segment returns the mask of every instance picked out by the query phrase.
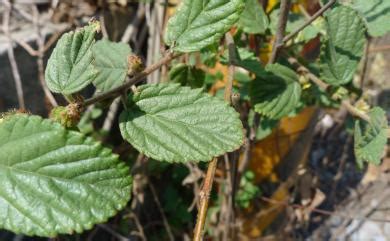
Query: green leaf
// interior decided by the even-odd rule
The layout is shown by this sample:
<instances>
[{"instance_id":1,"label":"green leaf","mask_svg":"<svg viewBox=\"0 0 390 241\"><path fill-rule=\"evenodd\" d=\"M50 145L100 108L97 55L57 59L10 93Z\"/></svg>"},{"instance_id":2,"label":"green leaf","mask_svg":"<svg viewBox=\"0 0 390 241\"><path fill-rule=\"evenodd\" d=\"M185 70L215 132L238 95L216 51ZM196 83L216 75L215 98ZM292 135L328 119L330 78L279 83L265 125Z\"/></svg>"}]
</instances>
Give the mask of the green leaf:
<instances>
[{"instance_id":1,"label":"green leaf","mask_svg":"<svg viewBox=\"0 0 390 241\"><path fill-rule=\"evenodd\" d=\"M73 32L66 33L60 38L49 59L45 73L45 77L48 88L55 93L60 93L67 95L77 92L81 90L94 80L98 72L92 66L93 58L91 48L95 41L94 38L97 31L99 30L100 26L98 22L92 22L91 24Z\"/></svg>"},{"instance_id":2,"label":"green leaf","mask_svg":"<svg viewBox=\"0 0 390 241\"><path fill-rule=\"evenodd\" d=\"M243 0L210 0L206 1L202 0L183 0L174 16L168 21L166 32L164 38L166 44L170 46L173 50L181 52L189 52L198 51L207 46L216 42L231 28L234 23L236 23L244 7L244 3Z\"/></svg>"},{"instance_id":3,"label":"green leaf","mask_svg":"<svg viewBox=\"0 0 390 241\"><path fill-rule=\"evenodd\" d=\"M96 77L93 81L93 83L99 91L107 91L116 87L124 83L126 79L127 74L128 70L128 62L127 58L132 52L128 44L122 43L115 43L108 40L104 39L99 41L93 46L92 50L95 61L94 62L95 69L98 71L98 75Z\"/></svg>"},{"instance_id":4,"label":"green leaf","mask_svg":"<svg viewBox=\"0 0 390 241\"><path fill-rule=\"evenodd\" d=\"M353 0L352 7L361 13L364 17L367 23L368 31L369 34L374 37L378 37L383 36L389 32L390 32L390 0Z\"/></svg>"},{"instance_id":5,"label":"green leaf","mask_svg":"<svg viewBox=\"0 0 390 241\"><path fill-rule=\"evenodd\" d=\"M297 76L294 71L280 64L274 64L266 66L267 75L257 76L257 78L253 81L250 95L253 103L255 111L272 119L279 119L287 115L291 112L298 106L301 94L301 87Z\"/></svg>"},{"instance_id":6,"label":"green leaf","mask_svg":"<svg viewBox=\"0 0 390 241\"><path fill-rule=\"evenodd\" d=\"M53 237L59 234L71 234L75 232L79 233L86 229L90 229L94 224L104 222L125 206L130 197L132 179L129 174L129 169L118 157L95 141L77 132L68 131L59 124L36 116L18 115L7 116L0 124L0 227L18 233L49 237Z\"/></svg>"},{"instance_id":7,"label":"green leaf","mask_svg":"<svg viewBox=\"0 0 390 241\"><path fill-rule=\"evenodd\" d=\"M380 164L380 159L386 145L387 141L387 131L388 125L385 111L378 107L374 107L368 114L370 118L370 122L362 120L357 120L355 124L355 131L354 136L355 140L354 147L355 155L359 166L362 166L364 161L378 165Z\"/></svg>"},{"instance_id":8,"label":"green leaf","mask_svg":"<svg viewBox=\"0 0 390 241\"><path fill-rule=\"evenodd\" d=\"M258 0L246 0L245 3L245 8L240 17L238 24L243 30L244 32L252 34L264 34L268 27L269 23L268 18Z\"/></svg>"},{"instance_id":9,"label":"green leaf","mask_svg":"<svg viewBox=\"0 0 390 241\"><path fill-rule=\"evenodd\" d=\"M340 6L333 9L326 17L328 37L324 44L324 48L321 57L321 76L324 81L335 86L346 84L352 80L357 68L363 53L365 41L365 27L363 21L356 11L348 7Z\"/></svg>"},{"instance_id":10,"label":"green leaf","mask_svg":"<svg viewBox=\"0 0 390 241\"><path fill-rule=\"evenodd\" d=\"M243 142L243 127L238 114L235 110L222 100L204 93L201 89L191 89L188 87L182 87L178 84L151 84L140 86L134 95L129 96L130 105L128 110L124 111L120 116L120 129L123 137L139 151L150 157L161 161L176 162L199 161L208 161L215 157L231 151L235 150L241 146Z\"/></svg>"},{"instance_id":11,"label":"green leaf","mask_svg":"<svg viewBox=\"0 0 390 241\"><path fill-rule=\"evenodd\" d=\"M189 66L185 64L178 64L173 67L172 68L169 73L169 80L175 83L179 83L184 86L197 87L202 87L204 83L205 79L205 73L204 71L193 66Z\"/></svg>"}]
</instances>

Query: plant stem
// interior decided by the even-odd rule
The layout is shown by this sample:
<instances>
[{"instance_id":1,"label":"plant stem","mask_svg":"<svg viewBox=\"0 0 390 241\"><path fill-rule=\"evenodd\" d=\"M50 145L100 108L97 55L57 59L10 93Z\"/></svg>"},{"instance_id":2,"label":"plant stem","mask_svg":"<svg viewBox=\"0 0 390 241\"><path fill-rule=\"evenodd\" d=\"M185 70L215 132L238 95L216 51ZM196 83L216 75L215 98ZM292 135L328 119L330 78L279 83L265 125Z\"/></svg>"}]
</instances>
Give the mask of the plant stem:
<instances>
[{"instance_id":1,"label":"plant stem","mask_svg":"<svg viewBox=\"0 0 390 241\"><path fill-rule=\"evenodd\" d=\"M334 4L338 0L331 0L318 11L313 15L303 24L295 30L283 38L283 43L286 43L306 27L312 23L314 21L320 16Z\"/></svg>"},{"instance_id":2,"label":"plant stem","mask_svg":"<svg viewBox=\"0 0 390 241\"><path fill-rule=\"evenodd\" d=\"M120 96L121 94L133 85L134 85L141 81L148 75L157 70L162 66L168 63L182 54L178 53L174 53L170 52L167 54L157 62L151 65L144 70L133 77L126 82L124 84L104 93L95 96L91 98L84 101L84 106L88 106L107 99Z\"/></svg>"},{"instance_id":3,"label":"plant stem","mask_svg":"<svg viewBox=\"0 0 390 241\"><path fill-rule=\"evenodd\" d=\"M328 91L330 85L322 81L322 80L312 73L311 73L309 69L299 63L298 60L292 57L288 58L289 63L297 67L297 71L303 73L315 84L322 90L326 92L327 91ZM368 122L370 121L370 117L366 114L363 112L359 110L350 103L349 100L344 100L340 103L347 109L347 111L352 115Z\"/></svg>"},{"instance_id":4,"label":"plant stem","mask_svg":"<svg viewBox=\"0 0 390 241\"><path fill-rule=\"evenodd\" d=\"M194 236L193 241L201 241L203 236L203 231L205 224L209 202L210 192L211 192L214 179L214 177L218 162L218 158L214 157L210 163L209 163L205 179L204 178L204 183L199 193L199 202L200 202L196 225L194 231ZM225 36L225 37L229 52L229 73L227 83L226 82L224 97L225 101L231 104L231 100L232 88L233 81L234 67L235 47L233 38L228 31Z\"/></svg>"},{"instance_id":5,"label":"plant stem","mask_svg":"<svg viewBox=\"0 0 390 241\"><path fill-rule=\"evenodd\" d=\"M279 50L282 48L284 43L283 40L284 35L287 23L288 17L289 12L291 4L291 0L281 0L279 17L278 22L277 32L276 33L275 40L273 43L273 47L272 51L271 56L268 63L269 64L275 63Z\"/></svg>"},{"instance_id":6,"label":"plant stem","mask_svg":"<svg viewBox=\"0 0 390 241\"><path fill-rule=\"evenodd\" d=\"M196 225L194 231L194 236L193 241L201 241L203 236L203 230L205 223L206 220L209 201L211 191L215 173L217 167L218 159L217 157L213 158L210 163L209 163L206 176L204 180L204 183L199 193L199 200L200 204L198 214Z\"/></svg>"}]
</instances>

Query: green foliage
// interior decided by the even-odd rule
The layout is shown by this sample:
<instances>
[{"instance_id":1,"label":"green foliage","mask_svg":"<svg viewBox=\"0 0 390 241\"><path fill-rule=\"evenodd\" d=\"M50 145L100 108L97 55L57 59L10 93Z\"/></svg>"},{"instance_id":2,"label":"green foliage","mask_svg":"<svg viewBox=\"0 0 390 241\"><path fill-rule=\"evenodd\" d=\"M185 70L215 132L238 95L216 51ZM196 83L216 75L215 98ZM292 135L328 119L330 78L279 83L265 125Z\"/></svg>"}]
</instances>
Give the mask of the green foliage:
<instances>
[{"instance_id":1,"label":"green foliage","mask_svg":"<svg viewBox=\"0 0 390 241\"><path fill-rule=\"evenodd\" d=\"M173 225L178 226L191 222L192 217L191 213L187 211L188 205L189 204L185 202L184 197L174 186L170 185L168 186L167 186L163 193L164 209L170 217L170 220Z\"/></svg>"},{"instance_id":2,"label":"green foliage","mask_svg":"<svg viewBox=\"0 0 390 241\"><path fill-rule=\"evenodd\" d=\"M176 162L199 161L209 161L214 157L235 150L241 146L243 141L243 128L237 112L223 101L204 93L201 89L191 89L187 87L181 87L177 84L151 84L140 86L134 95L129 95L129 108L120 115L120 129L123 137L139 151L150 157L161 161Z\"/></svg>"},{"instance_id":3,"label":"green foliage","mask_svg":"<svg viewBox=\"0 0 390 241\"><path fill-rule=\"evenodd\" d=\"M100 25L97 21L90 24L74 32L65 33L59 40L48 61L45 73L45 77L48 88L53 92L68 95L80 91L95 79L97 72L92 65L93 59L91 48L95 42L94 38L96 33L100 29Z\"/></svg>"},{"instance_id":4,"label":"green foliage","mask_svg":"<svg viewBox=\"0 0 390 241\"><path fill-rule=\"evenodd\" d=\"M387 122L386 113L382 109L378 107L374 107L368 114L370 118L370 122L362 120L357 120L355 124L355 131L354 135L355 139L354 147L356 159L359 166L362 166L364 161L378 165L380 164L380 160L387 142L387 130L388 126Z\"/></svg>"},{"instance_id":5,"label":"green foliage","mask_svg":"<svg viewBox=\"0 0 390 241\"><path fill-rule=\"evenodd\" d=\"M254 183L253 184L255 175L252 171L246 171L242 177L240 181L240 184L239 189L236 196L236 201L237 205L243 208L248 208L252 200L261 193L259 186L258 188Z\"/></svg>"},{"instance_id":6,"label":"green foliage","mask_svg":"<svg viewBox=\"0 0 390 241\"><path fill-rule=\"evenodd\" d=\"M243 0L211 0L207 1L199 0L183 0L174 16L168 21L167 27L164 38L166 44L170 46L173 50L181 52L189 52L198 51L207 46L217 42L237 21L244 7L244 3Z\"/></svg>"},{"instance_id":7,"label":"green foliage","mask_svg":"<svg viewBox=\"0 0 390 241\"><path fill-rule=\"evenodd\" d=\"M257 76L261 76L265 74L264 68L262 66L259 60L255 55L254 53L250 51L245 48L238 48L237 51L237 55L235 61L235 65L243 68L251 72ZM229 54L227 50L226 50L220 60L220 62L224 64L228 64Z\"/></svg>"},{"instance_id":8,"label":"green foliage","mask_svg":"<svg viewBox=\"0 0 390 241\"><path fill-rule=\"evenodd\" d=\"M238 26L242 28L246 33L255 34L264 34L268 27L269 23L268 18L258 0L245 0L245 8L241 15L239 20L238 22Z\"/></svg>"},{"instance_id":9,"label":"green foliage","mask_svg":"<svg viewBox=\"0 0 390 241\"><path fill-rule=\"evenodd\" d=\"M128 71L128 57L132 52L128 44L120 43L115 43L110 41L106 39L103 39L94 44L92 51L95 60L93 65L98 72L98 74L93 81L93 83L99 91L107 91L116 87L122 84L126 79Z\"/></svg>"},{"instance_id":10,"label":"green foliage","mask_svg":"<svg viewBox=\"0 0 390 241\"><path fill-rule=\"evenodd\" d=\"M204 83L205 77L205 73L204 71L193 66L191 66L184 64L178 64L173 67L172 68L169 73L169 78L171 82L175 83L179 83L184 86L188 86L196 88L202 87Z\"/></svg>"},{"instance_id":11,"label":"green foliage","mask_svg":"<svg viewBox=\"0 0 390 241\"><path fill-rule=\"evenodd\" d=\"M368 32L371 36L376 37L384 36L386 34L390 31L390 0L353 0L352 7L361 13L364 17L368 27Z\"/></svg>"},{"instance_id":12,"label":"green foliage","mask_svg":"<svg viewBox=\"0 0 390 241\"><path fill-rule=\"evenodd\" d=\"M106 221L110 217L125 206L130 197L132 179L129 174L129 168L123 163L108 149L93 140L73 131L68 131L59 124L34 116L17 114L5 118L0 125L0 227L18 233L41 236L52 237L58 234L69 234L91 228L94 224Z\"/></svg>"},{"instance_id":13,"label":"green foliage","mask_svg":"<svg viewBox=\"0 0 390 241\"><path fill-rule=\"evenodd\" d=\"M251 100L254 105L254 110L259 113L264 115L272 119L279 119L287 115L297 107L301 96L301 85L299 84L298 77L294 71L280 64L273 64L266 67L267 74L262 76L258 76L252 84L251 91Z\"/></svg>"},{"instance_id":14,"label":"green foliage","mask_svg":"<svg viewBox=\"0 0 390 241\"><path fill-rule=\"evenodd\" d=\"M263 139L269 136L272 132L274 128L278 125L279 121L277 120L271 119L264 116L262 116L257 126L256 127L256 140L258 141ZM252 110L249 112L248 121L250 127L254 127L254 120L255 112Z\"/></svg>"},{"instance_id":15,"label":"green foliage","mask_svg":"<svg viewBox=\"0 0 390 241\"><path fill-rule=\"evenodd\" d=\"M364 35L365 31L364 22L356 11L346 6L338 6L329 12L326 17L327 29L327 38L324 44L323 51L321 55L321 76L324 81L335 86L346 84L352 80L358 66L358 64L363 54L364 46L366 40Z\"/></svg>"}]
</instances>

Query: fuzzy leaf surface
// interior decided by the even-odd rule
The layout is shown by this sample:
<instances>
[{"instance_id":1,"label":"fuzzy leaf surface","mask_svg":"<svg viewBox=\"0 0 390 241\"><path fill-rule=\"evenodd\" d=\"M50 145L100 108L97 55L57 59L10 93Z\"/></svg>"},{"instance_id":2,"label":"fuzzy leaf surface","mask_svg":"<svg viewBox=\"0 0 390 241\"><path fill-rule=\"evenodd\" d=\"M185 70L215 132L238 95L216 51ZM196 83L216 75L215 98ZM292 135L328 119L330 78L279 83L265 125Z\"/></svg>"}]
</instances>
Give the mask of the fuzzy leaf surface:
<instances>
[{"instance_id":1,"label":"fuzzy leaf surface","mask_svg":"<svg viewBox=\"0 0 390 241\"><path fill-rule=\"evenodd\" d=\"M301 94L301 86L298 80L298 77L294 71L280 64L269 64L266 68L267 74L265 75L259 76L253 81L250 95L255 111L272 119L279 119L287 115L295 109L299 102Z\"/></svg>"},{"instance_id":2,"label":"fuzzy leaf surface","mask_svg":"<svg viewBox=\"0 0 390 241\"><path fill-rule=\"evenodd\" d=\"M45 79L48 87L52 92L68 95L77 92L81 90L94 80L97 74L97 72L92 65L93 61L93 57L91 48L95 41L94 39L95 35L99 28L99 23L95 22L78 30L65 33L58 41L48 61L45 73Z\"/></svg>"},{"instance_id":3,"label":"fuzzy leaf surface","mask_svg":"<svg viewBox=\"0 0 390 241\"><path fill-rule=\"evenodd\" d=\"M177 10L175 14L168 22L164 38L166 44L170 46L173 50L181 52L191 52L198 51L207 46L217 42L238 20L244 7L244 0L183 0Z\"/></svg>"},{"instance_id":4,"label":"fuzzy leaf surface","mask_svg":"<svg viewBox=\"0 0 390 241\"><path fill-rule=\"evenodd\" d=\"M171 162L204 161L210 161L212 158L237 149L243 144L243 127L237 112L224 101L210 95L203 93L202 89L192 89L188 87L182 87L178 84L149 84L140 86L134 95L129 96L129 109L123 112L120 117L120 129L123 137L139 151L157 160Z\"/></svg>"},{"instance_id":5,"label":"fuzzy leaf surface","mask_svg":"<svg viewBox=\"0 0 390 241\"><path fill-rule=\"evenodd\" d=\"M97 89L101 91L107 91L116 87L124 83L127 75L128 67L128 62L127 58L132 52L128 44L122 43L118 43L112 42L106 39L104 39L97 42L94 45L92 50L95 61L94 62L95 69L99 72L93 82Z\"/></svg>"},{"instance_id":6,"label":"fuzzy leaf surface","mask_svg":"<svg viewBox=\"0 0 390 241\"><path fill-rule=\"evenodd\" d=\"M353 0L352 7L361 13L364 17L367 23L368 28L368 32L371 36L376 37L384 36L386 33L390 32L390 1L386 0Z\"/></svg>"},{"instance_id":7,"label":"fuzzy leaf surface","mask_svg":"<svg viewBox=\"0 0 390 241\"><path fill-rule=\"evenodd\" d=\"M324 44L321 55L321 76L324 81L332 85L337 86L349 83L352 80L364 51L365 37L365 26L363 20L356 11L351 8L344 6L340 6L331 10L329 14L326 17L328 38Z\"/></svg>"},{"instance_id":8,"label":"fuzzy leaf surface","mask_svg":"<svg viewBox=\"0 0 390 241\"><path fill-rule=\"evenodd\" d=\"M53 237L59 234L67 234L78 233L91 228L94 224L104 222L115 214L126 205L130 197L132 179L129 174L129 169L118 157L95 141L77 132L67 130L59 124L36 116L18 115L6 117L0 124L0 227L18 233L37 236Z\"/></svg>"},{"instance_id":9,"label":"fuzzy leaf surface","mask_svg":"<svg viewBox=\"0 0 390 241\"><path fill-rule=\"evenodd\" d=\"M364 161L378 165L380 164L380 159L385 147L387 140L387 130L388 126L387 122L386 113L382 109L378 107L374 107L368 114L370 118L370 123L363 120L357 120L355 124L355 128L354 137L355 138L354 147L355 155L359 166L362 166Z\"/></svg>"}]
</instances>

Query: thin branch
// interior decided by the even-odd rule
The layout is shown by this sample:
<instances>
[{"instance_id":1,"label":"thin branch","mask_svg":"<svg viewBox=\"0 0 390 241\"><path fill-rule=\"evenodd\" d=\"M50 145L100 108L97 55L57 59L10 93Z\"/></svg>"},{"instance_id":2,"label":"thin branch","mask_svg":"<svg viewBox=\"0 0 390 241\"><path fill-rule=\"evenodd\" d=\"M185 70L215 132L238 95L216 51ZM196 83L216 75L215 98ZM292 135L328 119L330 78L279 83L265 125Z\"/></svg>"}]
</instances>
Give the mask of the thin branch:
<instances>
[{"instance_id":1,"label":"thin branch","mask_svg":"<svg viewBox=\"0 0 390 241\"><path fill-rule=\"evenodd\" d=\"M210 194L212 187L214 179L215 172L217 167L218 159L216 156L209 164L208 167L205 179L204 178L204 183L199 193L199 199L200 203L199 208L196 225L194 231L194 236L193 241L202 241L203 237L203 231L206 219L208 206L209 202Z\"/></svg>"},{"instance_id":2,"label":"thin branch","mask_svg":"<svg viewBox=\"0 0 390 241\"><path fill-rule=\"evenodd\" d=\"M174 59L181 55L182 54L177 54L170 52L167 54L157 62L144 70L130 79L122 85L113 89L109 91L93 97L84 101L84 106L88 106L107 99L119 96L127 89L143 80L144 78L153 72L157 70L162 66L168 63Z\"/></svg>"},{"instance_id":3,"label":"thin branch","mask_svg":"<svg viewBox=\"0 0 390 241\"><path fill-rule=\"evenodd\" d=\"M158 197L157 193L154 186L149 179L148 183L152 193L154 200L157 205L158 209L163 220L163 223L168 235L170 241L174 241L174 237L170 226L163 209L159 200Z\"/></svg>"},{"instance_id":4,"label":"thin branch","mask_svg":"<svg viewBox=\"0 0 390 241\"><path fill-rule=\"evenodd\" d=\"M379 222L390 223L390 220L383 219L379 219L364 217L357 217L346 214L343 213L330 211L316 208L309 208L309 207L297 204L292 204L286 201L282 201L273 199L266 197L262 196L261 199L266 202L283 206L289 206L296 209L307 209L313 212L324 215L331 216L335 216L349 219L358 220L363 220L368 221Z\"/></svg>"},{"instance_id":5,"label":"thin branch","mask_svg":"<svg viewBox=\"0 0 390 241\"><path fill-rule=\"evenodd\" d=\"M373 47L369 49L370 54L372 53L385 51L389 51L390 49L390 45L382 45L384 46L379 46Z\"/></svg>"},{"instance_id":6,"label":"thin branch","mask_svg":"<svg viewBox=\"0 0 390 241\"><path fill-rule=\"evenodd\" d=\"M291 57L288 58L289 63L297 67L297 71L304 74L315 84L322 90L326 92L329 89L330 85L324 82L315 75L308 69L304 66L299 63L295 58ZM363 112L359 110L350 103L349 100L342 100L342 105L346 108L348 112L354 116L369 122L370 121L370 117L366 114Z\"/></svg>"},{"instance_id":7,"label":"thin branch","mask_svg":"<svg viewBox=\"0 0 390 241\"><path fill-rule=\"evenodd\" d=\"M276 63L275 62L278 54L284 43L283 40L284 35L287 23L288 17L289 12L291 4L291 0L281 0L280 8L277 31L275 36L275 40L273 44L273 47L270 59L269 58L268 64Z\"/></svg>"},{"instance_id":8,"label":"thin branch","mask_svg":"<svg viewBox=\"0 0 390 241\"><path fill-rule=\"evenodd\" d=\"M209 199L211 191L218 162L218 158L214 157L208 166L206 176L204 180L204 183L199 193L199 201L200 203L199 208L196 225L194 230L194 234L193 241L201 241L203 238L203 232L205 224L209 203ZM229 50L229 72L228 81L225 87L225 92L224 97L225 101L231 104L232 85L233 79L234 69L234 65L232 64L234 60L234 56L233 52L235 47L234 44L233 39L229 32L226 35L226 40Z\"/></svg>"},{"instance_id":9,"label":"thin branch","mask_svg":"<svg viewBox=\"0 0 390 241\"><path fill-rule=\"evenodd\" d=\"M107 225L103 224L98 224L97 226L102 229L109 233L113 236L120 241L130 241L130 239L125 237Z\"/></svg>"},{"instance_id":10,"label":"thin branch","mask_svg":"<svg viewBox=\"0 0 390 241\"><path fill-rule=\"evenodd\" d=\"M283 38L283 43L286 43L306 27L312 23L314 21L320 16L334 4L338 0L331 0L312 16L303 24L295 30Z\"/></svg>"},{"instance_id":11,"label":"thin branch","mask_svg":"<svg viewBox=\"0 0 390 241\"><path fill-rule=\"evenodd\" d=\"M365 48L365 49L362 62L363 62L362 66L362 70L360 76L360 88L362 89L364 86L365 81L367 74L367 70L369 59L370 46L371 40L369 37L366 43Z\"/></svg>"},{"instance_id":12,"label":"thin branch","mask_svg":"<svg viewBox=\"0 0 390 241\"><path fill-rule=\"evenodd\" d=\"M10 63L13 76L15 83L16 88L19 107L20 108L25 109L25 103L23 94L23 90L22 83L17 63L15 57L12 40L10 33L10 19L12 8L12 6L9 0L4 0L3 2L5 7L5 11L3 14L3 30L6 36L8 44L8 48L7 50L8 56Z\"/></svg>"},{"instance_id":13,"label":"thin branch","mask_svg":"<svg viewBox=\"0 0 390 241\"><path fill-rule=\"evenodd\" d=\"M124 33L121 38L121 42L128 44L128 42L132 39L135 41L136 36L138 32L139 26L141 24L143 17L144 19L145 11L143 5L140 5L138 10L137 11L137 15L135 19L130 23L128 25ZM116 98L111 104L104 122L102 129L108 132L110 131L113 124L113 122L119 109L120 102L120 98ZM136 45L134 52L137 53L141 50L138 48L142 45ZM143 42L145 41L141 38L136 42ZM102 12L101 18L105 19L104 18ZM103 22L102 25L104 25Z\"/></svg>"},{"instance_id":14,"label":"thin branch","mask_svg":"<svg viewBox=\"0 0 390 241\"><path fill-rule=\"evenodd\" d=\"M37 36L37 37L36 41L38 46L37 57L38 72L38 76L40 83L41 86L47 99L53 107L59 106L56 100L53 95L48 88L45 81L44 70L44 61L43 61L45 50L44 51L45 43L44 36L42 35L41 28L39 21L39 13L38 9L34 4L32 8L33 14L33 22Z\"/></svg>"}]
</instances>

